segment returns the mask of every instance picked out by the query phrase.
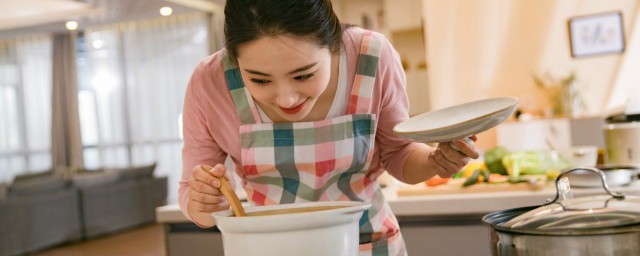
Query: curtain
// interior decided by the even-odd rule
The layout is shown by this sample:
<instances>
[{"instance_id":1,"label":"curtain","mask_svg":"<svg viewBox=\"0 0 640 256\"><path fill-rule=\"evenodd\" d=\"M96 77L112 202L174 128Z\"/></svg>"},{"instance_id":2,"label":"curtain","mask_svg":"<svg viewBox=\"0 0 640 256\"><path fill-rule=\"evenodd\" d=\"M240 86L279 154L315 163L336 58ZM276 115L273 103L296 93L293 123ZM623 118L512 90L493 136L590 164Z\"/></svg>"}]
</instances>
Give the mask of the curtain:
<instances>
[{"instance_id":1,"label":"curtain","mask_svg":"<svg viewBox=\"0 0 640 256\"><path fill-rule=\"evenodd\" d=\"M612 114L625 113L629 114L640 113L640 86L637 84L640 79L640 60L638 57L640 53L640 15L640 2L636 7L636 15L634 19L627 38L626 52L620 64L620 68L615 76L614 82L610 90L607 101L606 114Z\"/></svg>"},{"instance_id":2,"label":"curtain","mask_svg":"<svg viewBox=\"0 0 640 256\"><path fill-rule=\"evenodd\" d=\"M55 34L53 41L53 68L52 121L52 162L54 167L70 167L81 168L83 165L82 152L82 147L80 139L80 132L78 112L77 95L75 49L75 34L68 33L66 34Z\"/></svg>"},{"instance_id":3,"label":"curtain","mask_svg":"<svg viewBox=\"0 0 640 256\"><path fill-rule=\"evenodd\" d=\"M169 202L175 202L181 167L180 115L182 111L183 99L190 76L199 61L209 54L208 17L204 14L196 13L145 21L140 21L87 29L79 52L79 68L81 72L78 95L80 110L80 118L86 168L91 168L148 164L155 161L158 165L155 176L169 176Z\"/></svg>"},{"instance_id":4,"label":"curtain","mask_svg":"<svg viewBox=\"0 0 640 256\"><path fill-rule=\"evenodd\" d=\"M11 181L15 175L27 172L43 171L51 168L51 134L49 128L51 124L51 48L51 40L49 36L43 35L0 41L0 182Z\"/></svg>"}]
</instances>

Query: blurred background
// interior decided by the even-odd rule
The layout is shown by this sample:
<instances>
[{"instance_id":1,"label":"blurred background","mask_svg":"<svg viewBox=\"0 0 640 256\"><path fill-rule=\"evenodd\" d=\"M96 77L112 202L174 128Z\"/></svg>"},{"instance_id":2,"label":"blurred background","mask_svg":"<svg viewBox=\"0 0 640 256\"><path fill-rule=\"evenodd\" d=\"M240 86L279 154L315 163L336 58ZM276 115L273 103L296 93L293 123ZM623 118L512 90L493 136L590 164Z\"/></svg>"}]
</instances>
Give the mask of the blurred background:
<instances>
[{"instance_id":1,"label":"blurred background","mask_svg":"<svg viewBox=\"0 0 640 256\"><path fill-rule=\"evenodd\" d=\"M152 193L133 207L146 204L147 220L152 219L155 206L177 203L178 182L181 176L181 115L184 95L191 73L199 61L223 47L224 0L24 0L20 1L0 0L0 196L0 200L25 191L53 191L44 189L51 181L18 185L18 181L37 176L63 177L67 186L90 189L106 184L115 184L113 188L95 193L116 193L124 183L140 182L141 175L159 184L140 189ZM400 55L407 79L411 116L452 105L491 97L512 96L521 100L516 114L506 123L479 135L478 147L484 152L502 147L509 151L565 149L585 147L595 148L601 158L598 163L605 163L607 147L603 126L611 116L640 114L640 15L640 0L605 1L597 0L447 0L332 0L334 9L342 21L380 32L388 37ZM123 201L114 196L113 204Z\"/></svg>"}]
</instances>

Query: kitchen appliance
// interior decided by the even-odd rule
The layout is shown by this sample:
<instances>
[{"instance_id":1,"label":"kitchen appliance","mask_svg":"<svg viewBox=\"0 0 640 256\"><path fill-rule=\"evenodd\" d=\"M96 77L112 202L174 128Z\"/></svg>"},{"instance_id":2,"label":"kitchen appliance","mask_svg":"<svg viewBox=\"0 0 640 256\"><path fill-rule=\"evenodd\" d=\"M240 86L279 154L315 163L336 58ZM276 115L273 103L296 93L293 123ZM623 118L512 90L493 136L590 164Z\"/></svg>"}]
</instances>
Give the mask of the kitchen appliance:
<instances>
[{"instance_id":1,"label":"kitchen appliance","mask_svg":"<svg viewBox=\"0 0 640 256\"><path fill-rule=\"evenodd\" d=\"M213 213L216 224L222 233L224 252L225 256L251 256L255 255L268 256L296 255L317 256L334 255L338 256L357 255L359 250L359 220L365 210L370 208L371 203L347 201L332 201L330 202L318 202L274 205L270 206L244 207L247 215L256 212L313 207L343 207L329 210L261 216L254 216L234 217L231 210Z\"/></svg>"},{"instance_id":2,"label":"kitchen appliance","mask_svg":"<svg viewBox=\"0 0 640 256\"><path fill-rule=\"evenodd\" d=\"M525 255L529 256L546 255L580 256L625 255L640 255L640 197L628 196L610 191L603 172L595 168L580 167L563 171L556 180L556 186L558 190L554 199L540 206L532 206L512 209L491 213L484 216L482 221L491 228L491 246L493 255ZM597 173L600 177L606 195L568 199L560 199L560 180L568 174L580 170L585 170Z\"/></svg>"},{"instance_id":3,"label":"kitchen appliance","mask_svg":"<svg viewBox=\"0 0 640 256\"><path fill-rule=\"evenodd\" d=\"M607 164L631 165L640 167L640 114L626 115L622 114L608 117L604 128L605 140L607 155Z\"/></svg>"}]
</instances>

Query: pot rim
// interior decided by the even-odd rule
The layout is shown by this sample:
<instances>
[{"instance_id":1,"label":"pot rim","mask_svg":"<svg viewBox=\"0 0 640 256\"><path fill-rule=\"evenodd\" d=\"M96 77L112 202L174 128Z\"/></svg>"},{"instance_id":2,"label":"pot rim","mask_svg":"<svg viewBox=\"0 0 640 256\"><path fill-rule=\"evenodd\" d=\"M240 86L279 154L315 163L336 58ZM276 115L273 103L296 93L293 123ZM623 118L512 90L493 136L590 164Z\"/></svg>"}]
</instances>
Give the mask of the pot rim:
<instances>
[{"instance_id":1,"label":"pot rim","mask_svg":"<svg viewBox=\"0 0 640 256\"><path fill-rule=\"evenodd\" d=\"M352 223L357 226L360 218L363 212L371 207L371 202L343 201L324 201L322 202L298 203L263 206L247 207L244 212L252 212L281 209L299 208L321 206L344 206L346 207L340 208L310 212L306 212L259 216L254 216L234 217L231 210L216 212L212 214L217 226L223 234L242 233L252 233L256 234L261 233L286 232L300 230L311 230L346 225Z\"/></svg>"},{"instance_id":2,"label":"pot rim","mask_svg":"<svg viewBox=\"0 0 640 256\"><path fill-rule=\"evenodd\" d=\"M263 221L266 221L283 218L282 216L287 216L284 218L295 218L299 216L334 214L349 214L363 211L371 207L371 203L367 202L349 201L322 201L318 202L294 203L263 206L251 206L244 209L246 213L251 213L265 211L287 209L328 206L344 206L343 208L339 208L324 210L308 212L293 213L270 215L248 216L239 217L246 220L251 219L259 219ZM233 216L233 211L230 209L213 213L214 216L221 219L227 219L231 218L238 219L238 217Z\"/></svg>"}]
</instances>

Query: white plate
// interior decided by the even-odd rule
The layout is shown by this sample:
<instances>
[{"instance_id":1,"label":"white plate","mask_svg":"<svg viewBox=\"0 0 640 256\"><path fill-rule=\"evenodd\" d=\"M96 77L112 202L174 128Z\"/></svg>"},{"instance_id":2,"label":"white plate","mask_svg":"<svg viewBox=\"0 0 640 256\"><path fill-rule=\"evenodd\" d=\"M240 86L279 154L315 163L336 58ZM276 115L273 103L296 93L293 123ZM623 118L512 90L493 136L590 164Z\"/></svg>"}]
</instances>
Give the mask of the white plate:
<instances>
[{"instance_id":1,"label":"white plate","mask_svg":"<svg viewBox=\"0 0 640 256\"><path fill-rule=\"evenodd\" d=\"M453 106L421 114L413 117L394 126L394 132L400 136L414 141L426 143L437 143L458 140L480 133L498 125L508 118L515 110L518 104L518 100L513 97L501 97L475 101Z\"/></svg>"}]
</instances>

